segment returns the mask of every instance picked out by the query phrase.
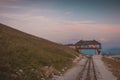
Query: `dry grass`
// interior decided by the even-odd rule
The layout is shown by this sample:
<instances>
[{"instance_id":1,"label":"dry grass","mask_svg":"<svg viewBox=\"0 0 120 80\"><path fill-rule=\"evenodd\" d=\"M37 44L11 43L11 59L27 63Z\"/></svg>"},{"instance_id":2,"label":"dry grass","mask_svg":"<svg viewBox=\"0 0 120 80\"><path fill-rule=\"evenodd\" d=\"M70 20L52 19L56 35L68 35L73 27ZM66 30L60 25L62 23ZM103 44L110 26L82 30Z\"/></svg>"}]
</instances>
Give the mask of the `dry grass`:
<instances>
[{"instance_id":1,"label":"dry grass","mask_svg":"<svg viewBox=\"0 0 120 80\"><path fill-rule=\"evenodd\" d=\"M59 45L57 44L47 40L33 36L17 30L4 25L0 24L0 80L39 80L41 75L42 75L45 77L42 69L46 66L54 68L57 71L61 71L64 67L68 67L71 65L72 61L73 57L74 59L76 55L78 55L79 54L72 49L61 45Z\"/></svg>"},{"instance_id":2,"label":"dry grass","mask_svg":"<svg viewBox=\"0 0 120 80\"><path fill-rule=\"evenodd\" d=\"M116 77L118 77L118 80L120 80L120 57L114 57L113 59L105 57L102 58L102 59L107 65Z\"/></svg>"}]
</instances>

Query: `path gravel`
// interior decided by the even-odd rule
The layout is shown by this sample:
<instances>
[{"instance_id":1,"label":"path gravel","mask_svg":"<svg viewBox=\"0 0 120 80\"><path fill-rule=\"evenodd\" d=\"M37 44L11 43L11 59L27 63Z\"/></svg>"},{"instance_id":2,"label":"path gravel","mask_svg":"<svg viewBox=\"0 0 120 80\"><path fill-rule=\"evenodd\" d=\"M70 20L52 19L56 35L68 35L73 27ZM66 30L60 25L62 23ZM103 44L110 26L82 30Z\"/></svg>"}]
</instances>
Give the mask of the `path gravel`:
<instances>
[{"instance_id":1,"label":"path gravel","mask_svg":"<svg viewBox=\"0 0 120 80\"><path fill-rule=\"evenodd\" d=\"M98 80L117 80L117 78L112 74L113 73L109 71L107 66L105 65L101 58L103 57L100 55L94 55L93 58L95 65L97 73Z\"/></svg>"},{"instance_id":2,"label":"path gravel","mask_svg":"<svg viewBox=\"0 0 120 80\"><path fill-rule=\"evenodd\" d=\"M62 76L54 76L53 80L76 80L80 77L78 76L82 69L86 60L88 59L84 58L80 60L75 66L70 69Z\"/></svg>"},{"instance_id":3,"label":"path gravel","mask_svg":"<svg viewBox=\"0 0 120 80\"><path fill-rule=\"evenodd\" d=\"M96 72L97 80L117 80L117 78L112 74L113 73L109 71L108 68L101 59L103 57L100 55L94 55L93 58L94 63ZM86 58L81 59L78 63L79 64L77 64L73 67L67 71L66 72L63 76L54 76L53 80L79 80L80 73L82 70L86 60L88 59Z\"/></svg>"}]
</instances>

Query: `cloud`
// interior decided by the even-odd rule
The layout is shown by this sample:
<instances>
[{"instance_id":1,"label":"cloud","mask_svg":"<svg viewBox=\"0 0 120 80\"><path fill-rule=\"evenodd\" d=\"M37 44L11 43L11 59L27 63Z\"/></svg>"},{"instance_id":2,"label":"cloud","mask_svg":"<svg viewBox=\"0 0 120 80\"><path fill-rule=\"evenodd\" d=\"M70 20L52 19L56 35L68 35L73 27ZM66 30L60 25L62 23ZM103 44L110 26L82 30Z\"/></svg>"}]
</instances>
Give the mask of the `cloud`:
<instances>
[{"instance_id":1,"label":"cloud","mask_svg":"<svg viewBox=\"0 0 120 80\"><path fill-rule=\"evenodd\" d=\"M5 3L12 2L21 1L19 0L0 0L0 3Z\"/></svg>"},{"instance_id":2,"label":"cloud","mask_svg":"<svg viewBox=\"0 0 120 80\"><path fill-rule=\"evenodd\" d=\"M7 24L13 26L15 28L22 30L22 31L30 33L41 37L46 38L53 41L58 42L70 41L76 39L74 40L83 39L96 39L102 41L100 42L104 42L111 41L109 40L115 38L120 40L118 36L119 33L120 35L120 29L119 25L105 24L99 24L94 21L90 20L78 21L67 20L64 18L59 18L54 16L50 16L52 15L48 13L54 12L46 9L36 9L30 8L32 9L25 7L18 7L19 8L19 9L23 9L22 8L26 10L24 13L24 11L19 14L17 13L12 12L14 13L7 12L9 13L3 12L1 12L0 17L1 18L0 21L2 21ZM49 15L44 15L46 13ZM18 6L14 6L16 7L17 9L17 7Z\"/></svg>"},{"instance_id":3,"label":"cloud","mask_svg":"<svg viewBox=\"0 0 120 80\"><path fill-rule=\"evenodd\" d=\"M9 3L12 3L22 1L20 0L0 0L0 7L5 8L17 8L17 6L9 5Z\"/></svg>"},{"instance_id":4,"label":"cloud","mask_svg":"<svg viewBox=\"0 0 120 80\"><path fill-rule=\"evenodd\" d=\"M37 12L37 10L32 10L34 11L30 10L32 11L27 11L27 13L20 14L10 13L2 13L1 12L0 17L7 19L8 19L9 24L11 21L11 24L16 24L16 21L18 24L18 22L22 24L22 23L26 23L22 25L25 26L23 25L34 26L41 26L42 29L44 26L44 30L46 28L48 31L52 33L53 32L57 33L66 32L70 32L79 33L87 35L89 34L93 35L97 34L102 35L104 34L105 35L117 33L120 33L120 27L115 27L115 25L101 24L97 24L93 21L71 21L60 19L58 19L54 17L36 15L33 14Z\"/></svg>"},{"instance_id":5,"label":"cloud","mask_svg":"<svg viewBox=\"0 0 120 80\"><path fill-rule=\"evenodd\" d=\"M38 11L34 10L29 11L29 10L26 12L21 13L23 14L11 13L4 13L4 12L0 14L0 19L1 17L0 21L15 28L19 29L25 32L26 32L39 36L47 38L49 38L49 37L51 33L52 32L48 32L51 30L55 28L60 26L61 25L61 21L63 21L56 18L47 16L40 15L39 13L39 15L35 15L36 12ZM41 12L40 9L39 11Z\"/></svg>"},{"instance_id":6,"label":"cloud","mask_svg":"<svg viewBox=\"0 0 120 80\"><path fill-rule=\"evenodd\" d=\"M12 5L0 5L0 8L12 9L21 9L21 7Z\"/></svg>"},{"instance_id":7,"label":"cloud","mask_svg":"<svg viewBox=\"0 0 120 80\"><path fill-rule=\"evenodd\" d=\"M55 30L51 30L51 33L53 33L53 36L58 35L62 35L62 37L68 38L65 40L74 39L86 39L84 40L88 39L90 40L91 39L95 39L100 41L101 42L105 43L111 40L115 39L119 40L120 38L120 37L117 36L117 34L120 34L120 27L116 25L100 24L80 24L81 22L76 23L72 22L74 23L68 23L67 25L63 25L59 27L55 28L53 29ZM58 38L61 36L57 37Z\"/></svg>"},{"instance_id":8,"label":"cloud","mask_svg":"<svg viewBox=\"0 0 120 80\"><path fill-rule=\"evenodd\" d=\"M73 13L69 11L68 11L64 13L67 15L71 15Z\"/></svg>"},{"instance_id":9,"label":"cloud","mask_svg":"<svg viewBox=\"0 0 120 80\"><path fill-rule=\"evenodd\" d=\"M100 40L99 38L100 42L102 42L103 43L109 41L105 38L100 38Z\"/></svg>"}]
</instances>

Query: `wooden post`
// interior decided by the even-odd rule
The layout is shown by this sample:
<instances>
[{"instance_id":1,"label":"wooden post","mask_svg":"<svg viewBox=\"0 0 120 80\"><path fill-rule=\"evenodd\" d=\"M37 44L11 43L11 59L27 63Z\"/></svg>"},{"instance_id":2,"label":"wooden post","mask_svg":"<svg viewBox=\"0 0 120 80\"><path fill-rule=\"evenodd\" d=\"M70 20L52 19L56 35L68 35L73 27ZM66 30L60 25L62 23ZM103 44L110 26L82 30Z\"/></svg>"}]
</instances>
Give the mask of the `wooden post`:
<instances>
[{"instance_id":1,"label":"wooden post","mask_svg":"<svg viewBox=\"0 0 120 80\"><path fill-rule=\"evenodd\" d=\"M95 49L95 54L98 55L98 51L99 50Z\"/></svg>"}]
</instances>

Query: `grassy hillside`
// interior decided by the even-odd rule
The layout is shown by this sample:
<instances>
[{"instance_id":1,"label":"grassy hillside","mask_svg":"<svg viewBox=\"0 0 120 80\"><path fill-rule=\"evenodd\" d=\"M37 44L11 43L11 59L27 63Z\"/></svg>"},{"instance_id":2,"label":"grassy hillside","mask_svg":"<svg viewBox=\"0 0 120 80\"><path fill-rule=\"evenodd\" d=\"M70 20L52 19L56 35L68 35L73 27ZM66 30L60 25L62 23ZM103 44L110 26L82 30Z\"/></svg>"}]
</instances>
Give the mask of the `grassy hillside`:
<instances>
[{"instance_id":1,"label":"grassy hillside","mask_svg":"<svg viewBox=\"0 0 120 80\"><path fill-rule=\"evenodd\" d=\"M71 66L70 65L71 63L73 58L75 58L75 56L79 54L74 51L74 50L64 46L60 45L57 44L44 39L33 36L17 30L9 27L5 25L1 24L0 25L0 80L40 80L41 75L42 76L45 77L49 75L51 72L56 73L65 67Z\"/></svg>"},{"instance_id":2,"label":"grassy hillside","mask_svg":"<svg viewBox=\"0 0 120 80\"><path fill-rule=\"evenodd\" d=\"M114 75L119 79L116 80L120 80L120 57L112 57L114 58L103 57L102 59L107 65L110 69L110 71L112 71Z\"/></svg>"}]
</instances>

